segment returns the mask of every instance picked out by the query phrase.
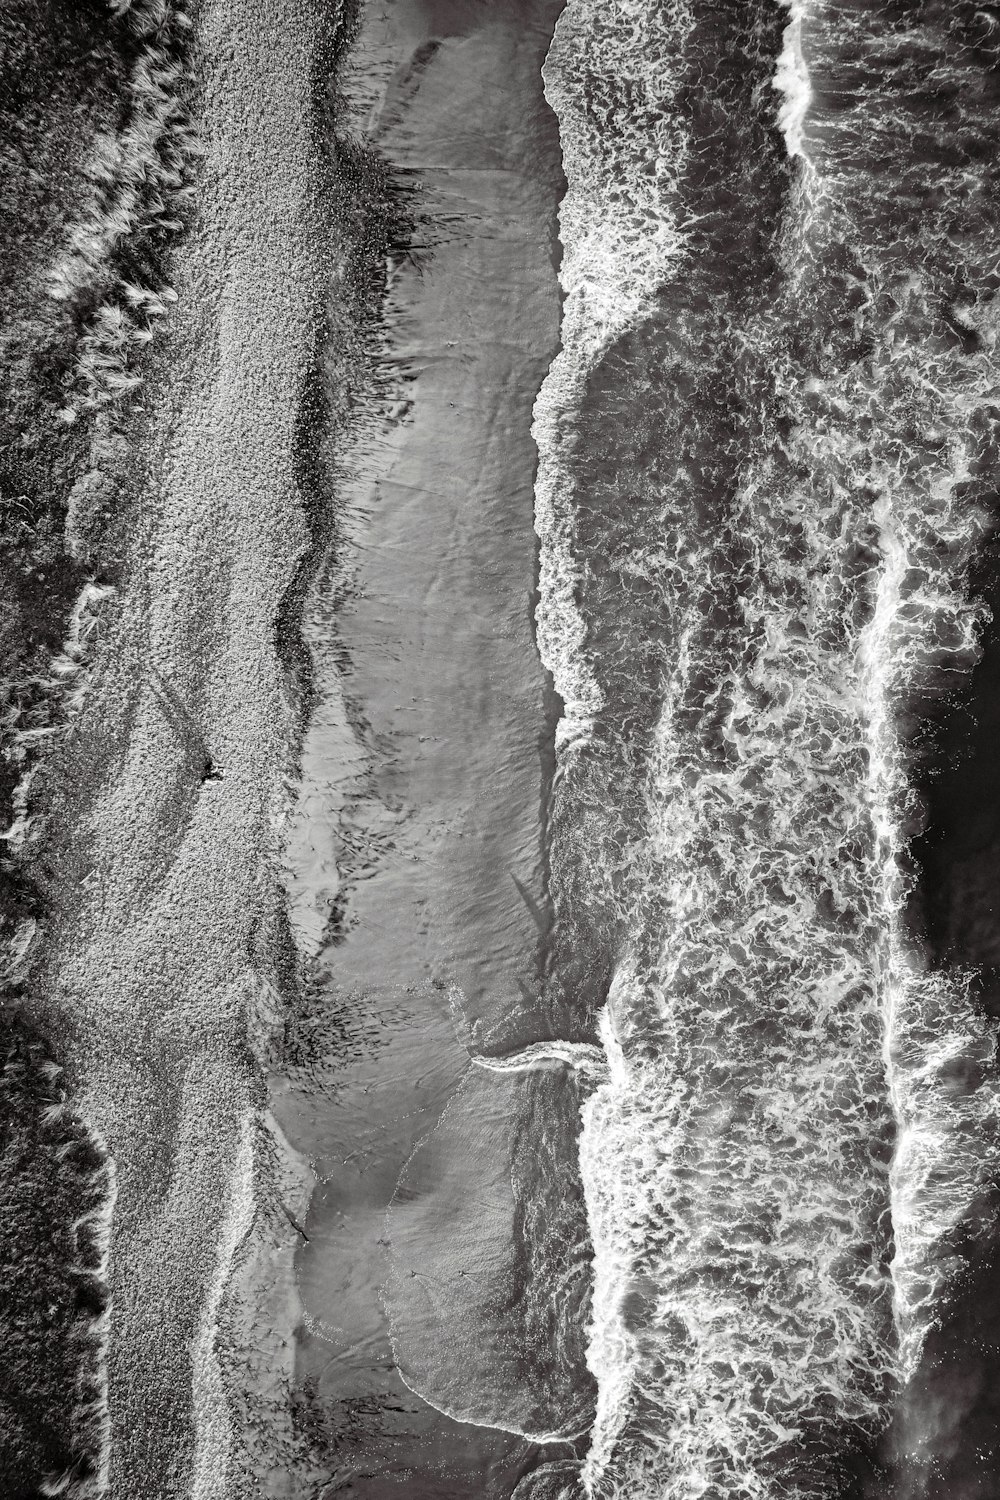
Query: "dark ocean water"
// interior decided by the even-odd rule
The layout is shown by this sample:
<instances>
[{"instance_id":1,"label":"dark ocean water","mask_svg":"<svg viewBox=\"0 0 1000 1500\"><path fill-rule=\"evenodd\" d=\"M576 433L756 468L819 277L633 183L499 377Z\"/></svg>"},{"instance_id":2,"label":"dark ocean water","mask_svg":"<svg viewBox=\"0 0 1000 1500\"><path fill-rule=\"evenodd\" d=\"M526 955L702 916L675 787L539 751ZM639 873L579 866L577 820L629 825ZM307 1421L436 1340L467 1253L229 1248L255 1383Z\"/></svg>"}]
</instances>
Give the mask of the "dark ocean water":
<instances>
[{"instance_id":1,"label":"dark ocean water","mask_svg":"<svg viewBox=\"0 0 1000 1500\"><path fill-rule=\"evenodd\" d=\"M995 1317L991 1322L1000 1097L995 1059L994 966L995 780L989 767L995 660L983 647L997 486L997 16L971 6L569 4L545 66L547 96L560 120L569 192L563 206L564 344L536 406L541 564L540 648L564 703L549 829L553 924L546 993L565 1037L598 1036L608 1070L583 1106L579 1148L594 1263L587 1364L597 1383L597 1413L584 1462L551 1474L552 1494L643 1497L983 1496L995 1493Z\"/></svg>"}]
</instances>

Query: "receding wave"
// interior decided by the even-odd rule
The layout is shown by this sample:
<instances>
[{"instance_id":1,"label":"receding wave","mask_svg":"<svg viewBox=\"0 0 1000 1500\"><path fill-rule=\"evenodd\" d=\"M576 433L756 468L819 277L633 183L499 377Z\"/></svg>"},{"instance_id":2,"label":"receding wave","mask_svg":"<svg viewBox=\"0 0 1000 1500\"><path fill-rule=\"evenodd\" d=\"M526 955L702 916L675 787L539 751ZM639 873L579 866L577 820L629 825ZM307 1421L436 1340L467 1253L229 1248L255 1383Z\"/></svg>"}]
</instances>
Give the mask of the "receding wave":
<instances>
[{"instance_id":1,"label":"receding wave","mask_svg":"<svg viewBox=\"0 0 1000 1500\"><path fill-rule=\"evenodd\" d=\"M433 1132L417 1147L402 1176L387 1217L393 1266L386 1293L396 1359L406 1382L439 1409L460 1420L506 1429L542 1442L586 1433L594 1414L591 1382L579 1379L590 1287L589 1263L580 1197L570 1191L580 1099L566 1070L542 1070L531 1061L519 1075L473 1067Z\"/></svg>"}]
</instances>

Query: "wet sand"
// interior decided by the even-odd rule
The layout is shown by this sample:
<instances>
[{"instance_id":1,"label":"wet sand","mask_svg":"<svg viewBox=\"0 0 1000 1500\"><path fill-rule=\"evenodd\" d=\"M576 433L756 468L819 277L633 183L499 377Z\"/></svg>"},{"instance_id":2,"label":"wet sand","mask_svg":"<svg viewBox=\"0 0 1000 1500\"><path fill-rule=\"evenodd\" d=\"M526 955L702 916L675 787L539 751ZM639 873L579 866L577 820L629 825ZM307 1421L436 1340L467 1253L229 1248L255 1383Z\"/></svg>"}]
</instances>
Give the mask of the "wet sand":
<instances>
[{"instance_id":1,"label":"wet sand","mask_svg":"<svg viewBox=\"0 0 1000 1500\"><path fill-rule=\"evenodd\" d=\"M110 1154L117 1178L108 1267L111 1307L107 1328L108 1488L112 1496L223 1497L231 1493L235 1433L222 1382L214 1327L230 1265L254 1216L253 1177L266 1186L246 1017L263 980L273 972L283 906L274 870L295 721L276 644L276 614L308 537L293 476L298 396L312 348L312 324L320 279L309 72L320 22L310 0L205 0L197 26L198 121L206 151L198 188L199 218L177 252L175 312L151 362L141 400L147 412L127 587L116 609L53 798L63 806L63 858L49 891L57 916L40 975L54 1033L70 1035L68 1060L77 1103Z\"/></svg>"},{"instance_id":2,"label":"wet sand","mask_svg":"<svg viewBox=\"0 0 1000 1500\"><path fill-rule=\"evenodd\" d=\"M535 996L546 907L543 824L550 769L551 702L535 649L532 403L558 342L555 214L562 188L555 123L542 100L540 70L559 4L401 3L370 12L354 56L353 108L391 165L413 183L425 254L397 269L388 300L389 357L400 363L400 399L378 438L358 450L358 478L343 498L351 518L352 556L331 558L306 609L318 702L304 750L299 807L287 853L291 907L306 991L309 1060L271 1078L272 1107L294 1151L316 1178L296 1268L302 1311L296 1366L297 1391L315 1418L315 1452L337 1494L423 1497L507 1495L536 1450L518 1437L451 1420L423 1403L400 1380L380 1292L388 1273L386 1211L407 1158L435 1126L470 1066L466 1044L499 1052L547 1032ZM444 1270L442 1348L447 1348L449 1307L460 1317L471 1267ZM490 1232L501 1239L512 1213L509 1179L490 1206ZM425 1198L457 1189L423 1175Z\"/></svg>"}]
</instances>

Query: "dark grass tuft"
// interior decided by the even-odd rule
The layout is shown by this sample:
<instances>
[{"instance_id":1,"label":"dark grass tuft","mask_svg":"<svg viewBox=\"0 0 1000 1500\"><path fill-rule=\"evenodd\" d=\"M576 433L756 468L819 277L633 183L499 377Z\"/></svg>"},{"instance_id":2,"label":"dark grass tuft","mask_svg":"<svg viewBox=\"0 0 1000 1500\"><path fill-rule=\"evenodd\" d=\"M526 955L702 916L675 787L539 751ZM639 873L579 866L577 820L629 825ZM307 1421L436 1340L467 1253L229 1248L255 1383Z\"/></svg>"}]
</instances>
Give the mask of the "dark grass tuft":
<instances>
[{"instance_id":1,"label":"dark grass tuft","mask_svg":"<svg viewBox=\"0 0 1000 1500\"><path fill-rule=\"evenodd\" d=\"M83 1126L67 1111L58 1068L45 1040L9 995L0 1013L0 1296L4 1353L0 1375L0 1470L4 1500L34 1500L65 1476L64 1494L85 1494L97 1465L97 1423L80 1423L81 1408L101 1401L99 1352L92 1324L104 1312L101 1248L94 1225L107 1191L103 1159Z\"/></svg>"},{"instance_id":2,"label":"dark grass tuft","mask_svg":"<svg viewBox=\"0 0 1000 1500\"><path fill-rule=\"evenodd\" d=\"M0 14L0 217L13 231L0 236L0 645L0 731L4 738L0 778L0 824L6 829L13 820L12 795L24 768L11 743L15 733L46 728L51 719L42 685L48 660L59 648L67 618L82 581L81 570L64 555L63 537L66 497L86 449L86 433L69 431L55 417L63 401L63 383L72 365L76 329L72 313L46 296L43 279L86 199L85 157L96 127L113 128L117 95L127 67L109 35L107 9L97 0L29 0ZM0 880L0 941L7 939L25 907L25 886L4 858Z\"/></svg>"},{"instance_id":3,"label":"dark grass tuft","mask_svg":"<svg viewBox=\"0 0 1000 1500\"><path fill-rule=\"evenodd\" d=\"M180 106L170 98L149 102L151 83L168 89L182 75L186 31L173 6L145 0L117 13L107 0L23 0L0 9L0 832L15 830L27 810L31 772L67 725L72 671L94 621L78 607L86 584L93 599L109 594L119 560L98 562L91 546L67 550L67 523L74 505L79 509L80 480L89 481L101 460L100 484L83 483L93 538L99 543L102 509L115 505L116 462L128 446L128 392L157 305L166 296L170 245L176 236L185 162L194 147ZM0 841L0 1495L4 1500L32 1500L43 1494L89 1495L93 1490L104 1421L99 1320L103 1312L102 1245L98 1242L109 1188L104 1158L85 1128L71 1113L62 1089L54 1045L31 1019L24 997L11 976L14 937L48 913L35 874L44 874L44 847L29 865L19 837ZM102 187L94 175L104 141L105 166L114 165ZM87 237L101 253L77 252Z\"/></svg>"}]
</instances>

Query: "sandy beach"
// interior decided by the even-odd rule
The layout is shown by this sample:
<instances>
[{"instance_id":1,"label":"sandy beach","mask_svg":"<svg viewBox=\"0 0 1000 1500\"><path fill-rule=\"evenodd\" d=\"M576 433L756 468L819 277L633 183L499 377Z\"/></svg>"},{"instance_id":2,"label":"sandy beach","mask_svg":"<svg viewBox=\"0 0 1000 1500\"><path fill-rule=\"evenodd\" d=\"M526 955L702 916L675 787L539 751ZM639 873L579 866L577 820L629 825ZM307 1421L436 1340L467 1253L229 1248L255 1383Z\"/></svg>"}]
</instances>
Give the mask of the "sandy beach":
<instances>
[{"instance_id":1,"label":"sandy beach","mask_svg":"<svg viewBox=\"0 0 1000 1500\"><path fill-rule=\"evenodd\" d=\"M207 0L198 16L196 121L204 148L196 221L175 258L176 309L146 371L142 467L137 463L128 587L107 619L100 659L52 797L63 809L62 858L49 895L60 916L42 959L42 1004L71 1038L68 1060L77 1105L113 1160L117 1183L107 1271L111 1302L106 1339L108 1435L104 1480L114 1496L222 1497L232 1492L233 1430L219 1370L213 1326L231 1259L253 1218L249 1168L259 1133L246 1016L263 979L274 972L282 926L275 853L295 724L276 643L276 615L308 538L292 463L299 392L312 348L312 320L322 273L316 230L315 153L311 139L310 74L320 27L315 6Z\"/></svg>"}]
</instances>

